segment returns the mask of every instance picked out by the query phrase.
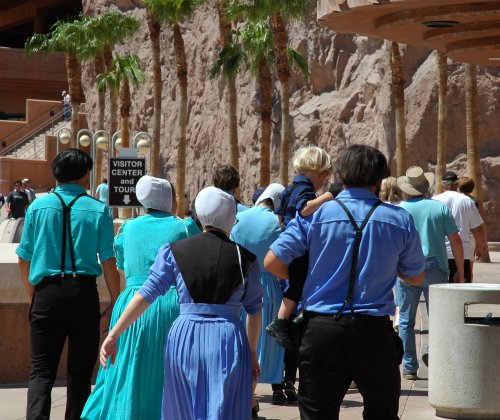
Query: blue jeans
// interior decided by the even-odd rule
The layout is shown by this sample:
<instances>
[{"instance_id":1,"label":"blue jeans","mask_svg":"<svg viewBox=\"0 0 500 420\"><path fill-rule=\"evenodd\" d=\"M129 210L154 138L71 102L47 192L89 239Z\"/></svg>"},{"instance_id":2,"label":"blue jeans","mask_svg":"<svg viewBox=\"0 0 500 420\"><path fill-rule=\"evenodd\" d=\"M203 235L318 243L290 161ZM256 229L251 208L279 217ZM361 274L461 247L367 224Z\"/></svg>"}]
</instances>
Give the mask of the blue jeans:
<instances>
[{"instance_id":1,"label":"blue jeans","mask_svg":"<svg viewBox=\"0 0 500 420\"><path fill-rule=\"evenodd\" d=\"M399 307L399 334L404 346L404 354L402 363L404 372L416 373L419 367L416 348L414 327L416 316L421 294L424 294L425 301L428 313L429 303L429 286L435 284L448 283L448 274L444 272L437 266L425 270L425 280L418 286L413 286L398 278L396 286L397 303Z\"/></svg>"}]
</instances>

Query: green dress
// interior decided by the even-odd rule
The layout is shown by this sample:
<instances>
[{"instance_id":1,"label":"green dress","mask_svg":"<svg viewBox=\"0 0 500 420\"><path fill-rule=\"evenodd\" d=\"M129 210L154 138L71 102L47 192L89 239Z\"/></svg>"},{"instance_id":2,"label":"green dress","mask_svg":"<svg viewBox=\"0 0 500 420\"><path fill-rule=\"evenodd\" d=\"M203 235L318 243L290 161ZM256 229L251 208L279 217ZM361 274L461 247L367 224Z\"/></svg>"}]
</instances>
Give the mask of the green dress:
<instances>
[{"instance_id":1,"label":"green dress","mask_svg":"<svg viewBox=\"0 0 500 420\"><path fill-rule=\"evenodd\" d=\"M152 420L161 418L161 412L164 371L164 359L163 355L166 337L172 323L179 314L178 296L175 287L171 287L167 294L156 300L119 338L117 344L118 350L114 365L108 364L106 369L100 367L96 381L96 385L87 402L82 413L82 419L143 419ZM187 237L188 233L185 222L175 216L159 211L152 211L147 215L125 221L120 232L115 238L115 249L118 267L124 270L126 279L126 286L117 299L111 316L110 329L113 327L133 296L149 276L149 269L154 262L160 246Z\"/></svg>"}]
</instances>

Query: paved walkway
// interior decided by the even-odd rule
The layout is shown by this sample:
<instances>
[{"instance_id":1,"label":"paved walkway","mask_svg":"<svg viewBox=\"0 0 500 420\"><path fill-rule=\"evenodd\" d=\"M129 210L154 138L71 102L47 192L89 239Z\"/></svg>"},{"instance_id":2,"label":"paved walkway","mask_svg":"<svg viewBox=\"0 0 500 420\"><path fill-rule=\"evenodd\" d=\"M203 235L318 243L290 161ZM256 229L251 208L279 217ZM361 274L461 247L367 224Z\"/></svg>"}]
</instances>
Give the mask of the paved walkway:
<instances>
[{"instance_id":1,"label":"paved walkway","mask_svg":"<svg viewBox=\"0 0 500 420\"><path fill-rule=\"evenodd\" d=\"M402 386L400 402L400 420L425 420L440 419L435 415L435 411L430 405L427 398L428 392L427 369L422 362L418 374L420 378L416 381L408 381L402 378ZM19 386L13 385L0 385L0 420L16 420L25 419L26 393L26 388L24 384ZM297 405L275 406L271 404L272 391L270 385L259 384L256 391L260 407L259 418L270 420L291 420L300 418ZM490 252L492 263L488 264L475 263L474 268L474 281L480 283L500 283L500 252ZM357 390L349 390L342 405L340 417L341 420L362 419L363 404L361 396ZM57 386L53 389L52 398L52 411L51 420L63 420L66 401L66 389L62 386ZM421 302L416 328L417 348L423 348L427 345L428 321L424 303Z\"/></svg>"}]
</instances>

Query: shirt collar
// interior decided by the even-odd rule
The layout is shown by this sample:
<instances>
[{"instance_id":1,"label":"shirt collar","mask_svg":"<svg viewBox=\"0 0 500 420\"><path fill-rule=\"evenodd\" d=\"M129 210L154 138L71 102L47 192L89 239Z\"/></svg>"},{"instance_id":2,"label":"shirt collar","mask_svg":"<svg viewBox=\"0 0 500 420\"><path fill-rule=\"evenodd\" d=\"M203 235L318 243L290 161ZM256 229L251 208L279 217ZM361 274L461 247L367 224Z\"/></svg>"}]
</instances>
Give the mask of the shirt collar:
<instances>
[{"instance_id":1,"label":"shirt collar","mask_svg":"<svg viewBox=\"0 0 500 420\"><path fill-rule=\"evenodd\" d=\"M56 186L55 191L57 192L61 191L64 192L79 193L86 192L85 188L78 184L61 184Z\"/></svg>"},{"instance_id":2,"label":"shirt collar","mask_svg":"<svg viewBox=\"0 0 500 420\"><path fill-rule=\"evenodd\" d=\"M293 180L293 183L306 183L312 185L313 185L310 179L303 175L302 175L298 174L300 175L295 176Z\"/></svg>"},{"instance_id":3,"label":"shirt collar","mask_svg":"<svg viewBox=\"0 0 500 420\"><path fill-rule=\"evenodd\" d=\"M379 198L373 193L365 188L350 187L343 190L338 194L337 198L340 199L372 199L376 200Z\"/></svg>"}]
</instances>

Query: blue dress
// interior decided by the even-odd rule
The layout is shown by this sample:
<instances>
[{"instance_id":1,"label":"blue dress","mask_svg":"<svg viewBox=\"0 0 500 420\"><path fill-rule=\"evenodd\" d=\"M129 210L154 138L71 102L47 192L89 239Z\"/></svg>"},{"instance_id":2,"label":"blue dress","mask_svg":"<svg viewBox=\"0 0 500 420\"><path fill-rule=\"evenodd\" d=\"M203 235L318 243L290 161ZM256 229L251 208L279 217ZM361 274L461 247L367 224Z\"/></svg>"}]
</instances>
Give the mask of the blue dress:
<instances>
[{"instance_id":1,"label":"blue dress","mask_svg":"<svg viewBox=\"0 0 500 420\"><path fill-rule=\"evenodd\" d=\"M234 227L231 233L231 238L236 242L256 255L261 271L260 281L264 290L262 316L262 328L258 346L258 354L261 373L258 379L259 383L277 384L283 382L284 362L284 348L265 331L265 327L272 322L277 315L282 299L282 292L278 278L264 269L263 262L271 244L276 240L282 231L280 227L278 218L269 207L255 206L237 215L238 222Z\"/></svg>"},{"instance_id":2,"label":"blue dress","mask_svg":"<svg viewBox=\"0 0 500 420\"><path fill-rule=\"evenodd\" d=\"M179 312L177 291L172 287L166 294L147 309L144 314L119 337L117 345L119 350L113 365L108 362L107 369L99 368L96 385L87 402L82 413L82 419L161 419L162 390L164 377L163 354L165 342L168 331ZM148 215L128 220L123 223L121 232L115 238L115 249L118 267L124 270L126 279L126 287L120 294L114 306L110 322L110 329L113 327L133 296L146 280L161 245L187 237L187 229L183 220L167 213L152 210Z\"/></svg>"},{"instance_id":3,"label":"blue dress","mask_svg":"<svg viewBox=\"0 0 500 420\"><path fill-rule=\"evenodd\" d=\"M139 291L148 302L152 302L160 295L166 293L174 284L178 291L180 306L180 315L174 322L168 335L165 351L165 379L164 384L162 418L174 420L250 420L252 388L251 355L245 330L240 320L240 316L242 305L248 313L256 313L261 310L262 289L259 282L259 267L256 261L251 264L243 281L239 270L237 278L238 285L225 303L196 303L192 297L169 244L161 248L156 261L151 270L151 276ZM194 267L202 272L206 271L194 254L192 260ZM209 234L203 233L185 241L194 240Z\"/></svg>"}]
</instances>

